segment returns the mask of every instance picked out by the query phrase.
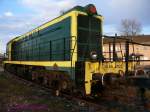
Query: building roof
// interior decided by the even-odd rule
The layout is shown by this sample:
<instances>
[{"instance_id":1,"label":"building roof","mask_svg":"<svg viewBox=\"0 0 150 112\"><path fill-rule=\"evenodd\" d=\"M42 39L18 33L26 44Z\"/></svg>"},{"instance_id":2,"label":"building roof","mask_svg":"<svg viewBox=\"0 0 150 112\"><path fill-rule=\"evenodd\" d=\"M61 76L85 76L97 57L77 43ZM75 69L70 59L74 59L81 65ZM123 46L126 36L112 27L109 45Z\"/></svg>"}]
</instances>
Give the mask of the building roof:
<instances>
[{"instance_id":1,"label":"building roof","mask_svg":"<svg viewBox=\"0 0 150 112\"><path fill-rule=\"evenodd\" d=\"M137 43L141 43L150 44L150 35L140 35L136 36L131 36L133 37L129 36L131 37L123 36L117 36L116 41L117 42L125 42L127 38L130 39L132 38L132 41ZM104 42L105 44L110 42L114 42L113 41L115 37L116 36L107 36L107 38L104 37Z\"/></svg>"}]
</instances>

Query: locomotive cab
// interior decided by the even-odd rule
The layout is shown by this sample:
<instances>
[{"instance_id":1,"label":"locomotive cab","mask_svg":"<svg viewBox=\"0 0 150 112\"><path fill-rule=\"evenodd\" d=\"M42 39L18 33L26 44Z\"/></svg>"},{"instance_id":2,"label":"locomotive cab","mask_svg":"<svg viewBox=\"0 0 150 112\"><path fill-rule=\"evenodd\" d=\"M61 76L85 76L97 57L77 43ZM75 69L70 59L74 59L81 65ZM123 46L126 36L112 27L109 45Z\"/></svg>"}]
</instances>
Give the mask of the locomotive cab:
<instances>
[{"instance_id":1,"label":"locomotive cab","mask_svg":"<svg viewBox=\"0 0 150 112\"><path fill-rule=\"evenodd\" d=\"M102 18L98 18L101 16L97 15L97 13L96 9L93 5L89 5L85 7L87 12L87 15L83 15L79 14L77 18L77 24L78 22L77 29L77 61L75 65L75 76L76 84L77 88L80 88L80 90L84 90L80 93L88 95L99 93L100 93L102 89L102 76L100 72L100 68L102 60L102 35Z\"/></svg>"}]
</instances>

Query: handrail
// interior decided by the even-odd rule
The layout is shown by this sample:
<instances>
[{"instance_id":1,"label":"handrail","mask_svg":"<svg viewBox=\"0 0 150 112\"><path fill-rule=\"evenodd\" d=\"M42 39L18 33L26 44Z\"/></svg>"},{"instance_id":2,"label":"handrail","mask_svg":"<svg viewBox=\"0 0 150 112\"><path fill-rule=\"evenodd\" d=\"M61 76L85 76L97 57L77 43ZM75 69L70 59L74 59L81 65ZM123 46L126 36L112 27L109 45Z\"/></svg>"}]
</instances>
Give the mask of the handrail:
<instances>
[{"instance_id":1,"label":"handrail","mask_svg":"<svg viewBox=\"0 0 150 112\"><path fill-rule=\"evenodd\" d=\"M77 41L77 39L74 35L75 39L75 43L73 49L71 50L72 52L71 53L71 74L73 74L73 68L72 70L73 65L73 61L72 63L73 60L73 56L75 49ZM72 51L72 50L73 50L74 51Z\"/></svg>"}]
</instances>

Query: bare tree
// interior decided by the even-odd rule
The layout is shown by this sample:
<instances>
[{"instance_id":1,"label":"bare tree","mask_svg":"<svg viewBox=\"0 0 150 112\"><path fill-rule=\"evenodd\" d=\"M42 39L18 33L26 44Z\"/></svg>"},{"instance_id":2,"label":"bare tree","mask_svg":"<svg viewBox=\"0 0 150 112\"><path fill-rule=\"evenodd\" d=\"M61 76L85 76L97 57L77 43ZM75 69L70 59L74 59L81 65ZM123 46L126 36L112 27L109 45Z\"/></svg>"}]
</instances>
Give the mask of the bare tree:
<instances>
[{"instance_id":1,"label":"bare tree","mask_svg":"<svg viewBox=\"0 0 150 112\"><path fill-rule=\"evenodd\" d=\"M141 23L134 19L124 19L122 20L121 21L121 25L120 29L119 29L122 35L127 36L133 36L137 35L141 33L142 29Z\"/></svg>"}]
</instances>

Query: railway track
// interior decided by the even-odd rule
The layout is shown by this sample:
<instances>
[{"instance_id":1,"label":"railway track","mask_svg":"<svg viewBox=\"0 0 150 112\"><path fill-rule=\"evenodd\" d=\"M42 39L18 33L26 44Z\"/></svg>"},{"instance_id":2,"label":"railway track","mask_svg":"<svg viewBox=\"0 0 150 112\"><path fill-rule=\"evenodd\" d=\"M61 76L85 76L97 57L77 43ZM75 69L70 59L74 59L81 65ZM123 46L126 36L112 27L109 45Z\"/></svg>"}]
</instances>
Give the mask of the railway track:
<instances>
[{"instance_id":1,"label":"railway track","mask_svg":"<svg viewBox=\"0 0 150 112\"><path fill-rule=\"evenodd\" d=\"M65 98L69 100L73 100L72 101L77 103L79 107L80 106L81 107L81 111L88 112L92 112L104 110L105 107L97 103L92 99L83 99L79 97L72 95L67 94L63 92L62 91L59 97ZM53 89L49 88L37 83L33 82L29 80L27 80L14 74L10 73L6 71L5 70L5 74L7 74L7 77L10 77L15 80L19 81L19 82L24 84L28 86L26 87L31 87L40 88L38 89L42 90L47 94L55 95L51 93L53 93Z\"/></svg>"}]
</instances>

